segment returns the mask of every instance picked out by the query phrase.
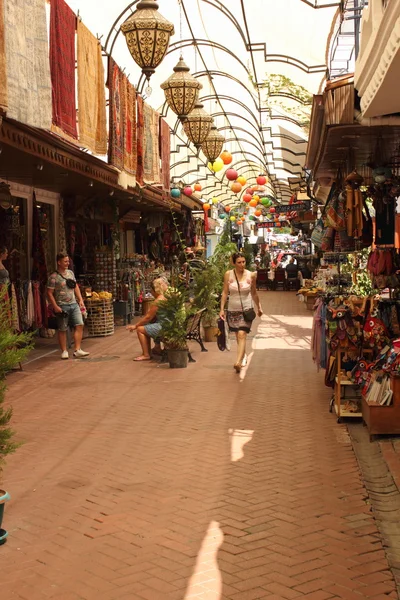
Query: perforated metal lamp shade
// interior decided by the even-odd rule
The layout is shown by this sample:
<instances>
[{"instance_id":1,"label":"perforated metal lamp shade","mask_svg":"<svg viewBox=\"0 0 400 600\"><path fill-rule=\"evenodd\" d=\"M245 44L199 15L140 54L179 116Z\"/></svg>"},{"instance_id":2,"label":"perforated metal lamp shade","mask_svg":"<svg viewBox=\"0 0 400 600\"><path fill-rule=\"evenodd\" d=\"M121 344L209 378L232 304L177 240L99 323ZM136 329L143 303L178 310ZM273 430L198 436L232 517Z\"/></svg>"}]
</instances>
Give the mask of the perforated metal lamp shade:
<instances>
[{"instance_id":1,"label":"perforated metal lamp shade","mask_svg":"<svg viewBox=\"0 0 400 600\"><path fill-rule=\"evenodd\" d=\"M209 134L213 120L211 116L204 110L202 103L198 102L192 112L187 117L183 124L184 131L191 142L198 148L201 146Z\"/></svg>"},{"instance_id":2,"label":"perforated metal lamp shade","mask_svg":"<svg viewBox=\"0 0 400 600\"><path fill-rule=\"evenodd\" d=\"M198 101L199 93L203 86L197 79L190 74L189 68L181 57L178 63L173 69L174 73L160 86L164 91L166 102L173 112L183 119L193 110Z\"/></svg>"},{"instance_id":3,"label":"perforated metal lamp shade","mask_svg":"<svg viewBox=\"0 0 400 600\"><path fill-rule=\"evenodd\" d=\"M125 36L129 50L133 59L143 69L141 70L148 80L162 61L169 47L170 38L174 33L174 25L162 16L158 11L159 6L155 0L141 0L137 5L137 10L122 24L121 29Z\"/></svg>"},{"instance_id":4,"label":"perforated metal lamp shade","mask_svg":"<svg viewBox=\"0 0 400 600\"><path fill-rule=\"evenodd\" d=\"M221 153L225 140L224 136L218 132L217 128L214 124L211 129L209 134L201 146L203 152L209 161L212 163L216 160Z\"/></svg>"}]
</instances>

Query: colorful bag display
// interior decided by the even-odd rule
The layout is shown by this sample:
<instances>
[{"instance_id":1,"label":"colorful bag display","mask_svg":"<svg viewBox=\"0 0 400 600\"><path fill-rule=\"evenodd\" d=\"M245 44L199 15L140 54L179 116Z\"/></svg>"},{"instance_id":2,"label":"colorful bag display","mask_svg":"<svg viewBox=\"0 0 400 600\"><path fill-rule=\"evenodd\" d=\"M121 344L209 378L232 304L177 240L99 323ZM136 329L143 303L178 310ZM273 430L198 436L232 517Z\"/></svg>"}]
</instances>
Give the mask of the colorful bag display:
<instances>
[{"instance_id":1,"label":"colorful bag display","mask_svg":"<svg viewBox=\"0 0 400 600\"><path fill-rule=\"evenodd\" d=\"M324 231L324 224L322 219L320 218L317 222L311 234L311 241L315 246L319 248L321 247Z\"/></svg>"},{"instance_id":2,"label":"colorful bag display","mask_svg":"<svg viewBox=\"0 0 400 600\"><path fill-rule=\"evenodd\" d=\"M332 227L325 228L322 238L321 249L323 252L332 251L334 247L334 243L335 229Z\"/></svg>"},{"instance_id":3,"label":"colorful bag display","mask_svg":"<svg viewBox=\"0 0 400 600\"><path fill-rule=\"evenodd\" d=\"M329 203L326 212L326 224L331 227L337 231L340 231L346 229L345 206L345 200L344 196L342 193L335 195Z\"/></svg>"}]
</instances>

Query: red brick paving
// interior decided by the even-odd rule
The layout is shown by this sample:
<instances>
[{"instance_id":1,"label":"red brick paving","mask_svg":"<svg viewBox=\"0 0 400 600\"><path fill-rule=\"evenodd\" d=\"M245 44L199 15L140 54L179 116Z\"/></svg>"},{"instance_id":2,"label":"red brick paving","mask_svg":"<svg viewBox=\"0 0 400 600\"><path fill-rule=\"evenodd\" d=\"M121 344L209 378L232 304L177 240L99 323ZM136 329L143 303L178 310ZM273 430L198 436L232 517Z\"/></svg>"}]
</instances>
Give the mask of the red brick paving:
<instances>
[{"instance_id":1,"label":"red brick paving","mask_svg":"<svg viewBox=\"0 0 400 600\"><path fill-rule=\"evenodd\" d=\"M246 600L263 599L351 600L397 598L395 588L346 429L328 413L329 390L324 387L322 374L317 374L308 349L311 321L310 315L291 293L263 293L265 316L259 324L246 371L240 378L233 372L234 353L219 353L215 344L208 344L209 354L201 354L194 344L196 363L185 370L172 370L154 363L136 364L131 360L138 347L133 337L121 330L112 338L89 341L93 357L120 356L107 362L62 361L51 355L11 376L8 396L15 408L14 426L25 445L9 461L3 477L12 497L4 519L11 538L0 550L3 598L74 600Z\"/></svg>"}]
</instances>

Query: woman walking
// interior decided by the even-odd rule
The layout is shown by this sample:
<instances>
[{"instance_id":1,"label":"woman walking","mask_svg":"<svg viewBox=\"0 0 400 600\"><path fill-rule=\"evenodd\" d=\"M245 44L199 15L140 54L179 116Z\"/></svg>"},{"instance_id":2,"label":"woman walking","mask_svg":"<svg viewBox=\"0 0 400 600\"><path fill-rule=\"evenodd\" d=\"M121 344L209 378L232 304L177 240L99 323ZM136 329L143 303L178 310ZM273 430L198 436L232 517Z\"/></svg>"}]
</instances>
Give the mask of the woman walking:
<instances>
[{"instance_id":1,"label":"woman walking","mask_svg":"<svg viewBox=\"0 0 400 600\"><path fill-rule=\"evenodd\" d=\"M233 254L232 259L234 268L226 272L224 278L224 285L221 300L220 318L225 319L225 305L229 295L228 307L226 315L229 330L235 333L237 341L237 357L234 368L238 374L242 368L246 350L246 342L247 334L250 332L252 321L255 317L255 312L253 306L255 306L259 317L261 317L263 313L256 287L256 283L257 273L246 270L246 260L244 255L240 252Z\"/></svg>"}]
</instances>

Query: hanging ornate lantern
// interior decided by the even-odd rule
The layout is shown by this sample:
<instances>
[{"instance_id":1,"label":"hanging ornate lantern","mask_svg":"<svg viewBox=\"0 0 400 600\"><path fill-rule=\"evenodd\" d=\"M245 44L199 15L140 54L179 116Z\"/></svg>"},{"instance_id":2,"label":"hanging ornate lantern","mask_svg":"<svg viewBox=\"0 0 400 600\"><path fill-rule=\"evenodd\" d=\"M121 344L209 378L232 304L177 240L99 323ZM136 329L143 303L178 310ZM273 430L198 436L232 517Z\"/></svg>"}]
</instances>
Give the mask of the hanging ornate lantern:
<instances>
[{"instance_id":1,"label":"hanging ornate lantern","mask_svg":"<svg viewBox=\"0 0 400 600\"><path fill-rule=\"evenodd\" d=\"M211 162L215 162L221 152L225 139L223 135L219 133L217 127L213 124L209 133L207 137L204 141L201 146L203 152L209 161Z\"/></svg>"},{"instance_id":2,"label":"hanging ornate lantern","mask_svg":"<svg viewBox=\"0 0 400 600\"><path fill-rule=\"evenodd\" d=\"M199 92L203 87L199 80L192 76L188 67L181 56L179 61L173 70L174 74L169 77L160 87L164 90L166 101L171 110L181 119L185 119L188 114L193 110L198 100Z\"/></svg>"},{"instance_id":3,"label":"hanging ornate lantern","mask_svg":"<svg viewBox=\"0 0 400 600\"><path fill-rule=\"evenodd\" d=\"M204 109L202 103L198 102L195 106L194 110L188 115L183 124L184 131L191 142L198 148L200 147L207 137L210 131L213 119Z\"/></svg>"},{"instance_id":4,"label":"hanging ornate lantern","mask_svg":"<svg viewBox=\"0 0 400 600\"><path fill-rule=\"evenodd\" d=\"M121 29L125 36L129 50L133 59L142 69L142 70L148 81L164 58L169 46L170 38L174 33L174 25L162 16L158 11L159 6L155 0L141 0L137 5L137 10L122 24Z\"/></svg>"}]
</instances>

